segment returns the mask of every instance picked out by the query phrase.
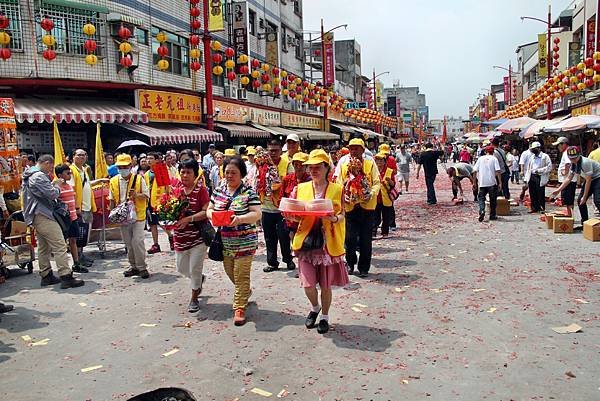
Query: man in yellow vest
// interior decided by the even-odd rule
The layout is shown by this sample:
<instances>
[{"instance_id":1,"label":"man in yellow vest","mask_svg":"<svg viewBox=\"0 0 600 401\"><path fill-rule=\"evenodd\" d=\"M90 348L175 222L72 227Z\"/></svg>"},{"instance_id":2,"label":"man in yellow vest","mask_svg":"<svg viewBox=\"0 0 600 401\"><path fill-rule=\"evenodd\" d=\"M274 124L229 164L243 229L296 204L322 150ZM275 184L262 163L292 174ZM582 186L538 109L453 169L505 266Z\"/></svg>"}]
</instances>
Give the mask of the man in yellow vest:
<instances>
[{"instance_id":1,"label":"man in yellow vest","mask_svg":"<svg viewBox=\"0 0 600 401\"><path fill-rule=\"evenodd\" d=\"M298 134L289 134L286 139L287 151L280 157L287 162L290 167L293 157L296 153L301 152L300 145L300 140ZM292 168L292 171L288 171L288 173L294 172Z\"/></svg>"},{"instance_id":2,"label":"man in yellow vest","mask_svg":"<svg viewBox=\"0 0 600 401\"><path fill-rule=\"evenodd\" d=\"M131 156L127 154L121 154L117 156L116 165L120 174L110 179L110 189L109 196L111 209L124 202L131 201L135 207L136 219L134 223L122 225L120 229L123 241L126 246L130 268L124 272L125 277L139 276L144 279L149 278L146 262L146 252L144 242L144 232L146 216L146 210L149 194L146 182L143 176L131 173L132 161Z\"/></svg>"},{"instance_id":3,"label":"man in yellow vest","mask_svg":"<svg viewBox=\"0 0 600 401\"><path fill-rule=\"evenodd\" d=\"M394 217L393 210L393 201L390 195L390 191L395 187L395 177L394 170L387 166L386 162L388 157L386 153L380 152L375 155L375 161L380 173L381 188L377 200L377 204L375 214L375 220L373 226L373 237L376 236L378 227L381 223L381 233L384 238L389 235L389 231L392 226L392 222Z\"/></svg>"},{"instance_id":4,"label":"man in yellow vest","mask_svg":"<svg viewBox=\"0 0 600 401\"><path fill-rule=\"evenodd\" d=\"M267 266L262 270L265 272L271 272L279 269L279 263L277 255L277 246L279 242L282 255L282 261L285 263L288 270L293 270L296 268L291 251L289 232L286 226L281 213L278 208L281 197L281 185L284 177L288 174L289 163L282 158L282 150L281 143L275 139L269 142L267 149L272 162L277 169L281 182L273 187L270 195L259 194L262 200L262 225L267 251Z\"/></svg>"},{"instance_id":5,"label":"man in yellow vest","mask_svg":"<svg viewBox=\"0 0 600 401\"><path fill-rule=\"evenodd\" d=\"M372 229L377 200L381 185L379 171L374 161L370 159L364 159L365 145L362 139L356 138L349 141L350 158L341 162L340 174L337 178L337 183L343 186L346 192L347 185L352 178L352 174L349 173L349 165L357 159L362 165L362 172L369 185L368 192L363 194L361 199L351 201L345 204L346 214L346 241L345 239L347 269L349 274L354 274L355 265L358 269L358 277L366 278L370 269L372 254ZM357 259L356 250L360 251L360 258Z\"/></svg>"},{"instance_id":6,"label":"man in yellow vest","mask_svg":"<svg viewBox=\"0 0 600 401\"><path fill-rule=\"evenodd\" d=\"M108 183L108 179L91 180L89 173L86 168L87 152L82 149L77 149L73 154L73 163L69 166L72 173L71 179L69 183L73 188L75 192L75 205L79 224L87 227L88 237L83 242L79 242L80 248L78 245L79 263L87 267L92 265L93 261L84 256L83 251L83 246L87 245L90 230L93 219L93 214L96 210L95 200L93 195L92 186L102 182Z\"/></svg>"}]
</instances>

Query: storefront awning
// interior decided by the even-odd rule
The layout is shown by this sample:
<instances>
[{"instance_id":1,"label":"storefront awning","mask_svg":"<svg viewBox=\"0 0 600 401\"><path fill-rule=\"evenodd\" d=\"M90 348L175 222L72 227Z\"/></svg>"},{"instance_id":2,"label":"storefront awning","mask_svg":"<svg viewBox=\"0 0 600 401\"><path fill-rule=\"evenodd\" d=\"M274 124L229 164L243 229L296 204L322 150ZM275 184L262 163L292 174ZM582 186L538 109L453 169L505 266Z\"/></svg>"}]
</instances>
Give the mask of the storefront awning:
<instances>
[{"instance_id":1,"label":"storefront awning","mask_svg":"<svg viewBox=\"0 0 600 401\"><path fill-rule=\"evenodd\" d=\"M122 124L121 127L145 136L149 138L151 146L160 145L169 145L190 143L213 142L223 141L222 134L216 132L210 131L200 127L183 127L176 124L145 125L139 124Z\"/></svg>"},{"instance_id":2,"label":"storefront awning","mask_svg":"<svg viewBox=\"0 0 600 401\"><path fill-rule=\"evenodd\" d=\"M35 123L52 123L54 118L59 123L63 122L70 123L92 122L111 123L131 123L148 122L148 118L147 114L135 108L124 103L112 101L100 100L81 100L77 101L73 100L47 99L43 100L39 99L15 99L14 103L14 108L16 120L20 123L26 122Z\"/></svg>"},{"instance_id":3,"label":"storefront awning","mask_svg":"<svg viewBox=\"0 0 600 401\"><path fill-rule=\"evenodd\" d=\"M277 136L283 136L284 138L291 134L296 134L302 140L307 140L306 134L302 134L302 133L295 130L290 129L281 127L271 126L268 127L257 124L251 124L255 127L259 129L270 133Z\"/></svg>"},{"instance_id":4,"label":"storefront awning","mask_svg":"<svg viewBox=\"0 0 600 401\"><path fill-rule=\"evenodd\" d=\"M363 128L358 127L354 127L354 129L360 133L364 134L368 136L368 138L372 139L377 138L382 139L387 138L385 135L377 133L371 130Z\"/></svg>"},{"instance_id":5,"label":"storefront awning","mask_svg":"<svg viewBox=\"0 0 600 401\"><path fill-rule=\"evenodd\" d=\"M339 129L343 132L349 132L347 133L357 132L362 134L362 132L360 131L355 127L343 124L335 123L331 123L331 127L332 126Z\"/></svg>"},{"instance_id":6,"label":"storefront awning","mask_svg":"<svg viewBox=\"0 0 600 401\"><path fill-rule=\"evenodd\" d=\"M228 132L231 137L261 138L271 138L271 133L248 125L228 124L217 124L217 127L222 129Z\"/></svg>"},{"instance_id":7,"label":"storefront awning","mask_svg":"<svg viewBox=\"0 0 600 401\"><path fill-rule=\"evenodd\" d=\"M302 140L303 135L306 140L339 140L340 136L339 135L323 131L304 129L294 129L294 130Z\"/></svg>"}]
</instances>

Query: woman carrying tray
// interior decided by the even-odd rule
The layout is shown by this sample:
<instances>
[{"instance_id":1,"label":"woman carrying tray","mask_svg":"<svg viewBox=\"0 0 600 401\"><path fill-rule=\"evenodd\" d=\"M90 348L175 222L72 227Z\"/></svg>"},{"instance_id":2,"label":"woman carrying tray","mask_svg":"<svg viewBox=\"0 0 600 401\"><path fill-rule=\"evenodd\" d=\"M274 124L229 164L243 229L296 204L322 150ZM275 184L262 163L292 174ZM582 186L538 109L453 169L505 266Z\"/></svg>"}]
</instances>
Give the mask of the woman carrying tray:
<instances>
[{"instance_id":1,"label":"woman carrying tray","mask_svg":"<svg viewBox=\"0 0 600 401\"><path fill-rule=\"evenodd\" d=\"M317 149L310 153L308 160L304 163L308 168L312 180L298 185L295 195L296 199L308 203L317 199L330 199L333 205L333 211L324 213L320 216L299 214L295 217L299 223L297 231L293 239L292 248L298 256L301 283L311 304L311 310L307 317L305 324L307 328L317 327L318 333L323 334L329 331L329 311L332 300L332 287L341 287L347 285L349 281L344 262L344 255L345 227L343 202L342 197L343 189L341 185L328 182L327 178L330 170L329 157L323 149ZM317 288L317 283L321 290L321 305L319 305L319 296ZM317 321L320 312L322 312L318 326ZM293 212L287 214L294 220Z\"/></svg>"}]
</instances>

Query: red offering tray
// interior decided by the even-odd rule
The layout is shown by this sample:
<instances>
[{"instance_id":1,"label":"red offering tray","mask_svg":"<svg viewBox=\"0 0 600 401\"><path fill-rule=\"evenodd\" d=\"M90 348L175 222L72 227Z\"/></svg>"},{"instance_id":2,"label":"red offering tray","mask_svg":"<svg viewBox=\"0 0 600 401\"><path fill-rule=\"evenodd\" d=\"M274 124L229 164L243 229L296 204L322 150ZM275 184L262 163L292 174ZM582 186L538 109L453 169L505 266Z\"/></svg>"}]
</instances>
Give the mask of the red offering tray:
<instances>
[{"instance_id":1,"label":"red offering tray","mask_svg":"<svg viewBox=\"0 0 600 401\"><path fill-rule=\"evenodd\" d=\"M292 216L305 217L310 216L317 217L321 217L333 215L335 213L332 211L282 211L283 215L288 215Z\"/></svg>"}]
</instances>

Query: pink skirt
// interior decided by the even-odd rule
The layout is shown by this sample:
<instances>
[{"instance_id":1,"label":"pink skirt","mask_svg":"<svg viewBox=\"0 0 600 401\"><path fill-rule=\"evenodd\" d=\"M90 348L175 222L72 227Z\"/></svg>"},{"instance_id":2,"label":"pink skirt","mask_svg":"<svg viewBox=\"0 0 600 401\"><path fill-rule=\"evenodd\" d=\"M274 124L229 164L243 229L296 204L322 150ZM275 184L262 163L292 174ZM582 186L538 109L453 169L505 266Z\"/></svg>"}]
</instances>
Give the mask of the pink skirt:
<instances>
[{"instance_id":1,"label":"pink skirt","mask_svg":"<svg viewBox=\"0 0 600 401\"><path fill-rule=\"evenodd\" d=\"M302 288L312 288L318 285L322 288L343 287L350 283L343 256L337 257L332 257L323 250L315 250L313 251L301 251L297 252L299 269L299 275L301 282Z\"/></svg>"}]
</instances>

